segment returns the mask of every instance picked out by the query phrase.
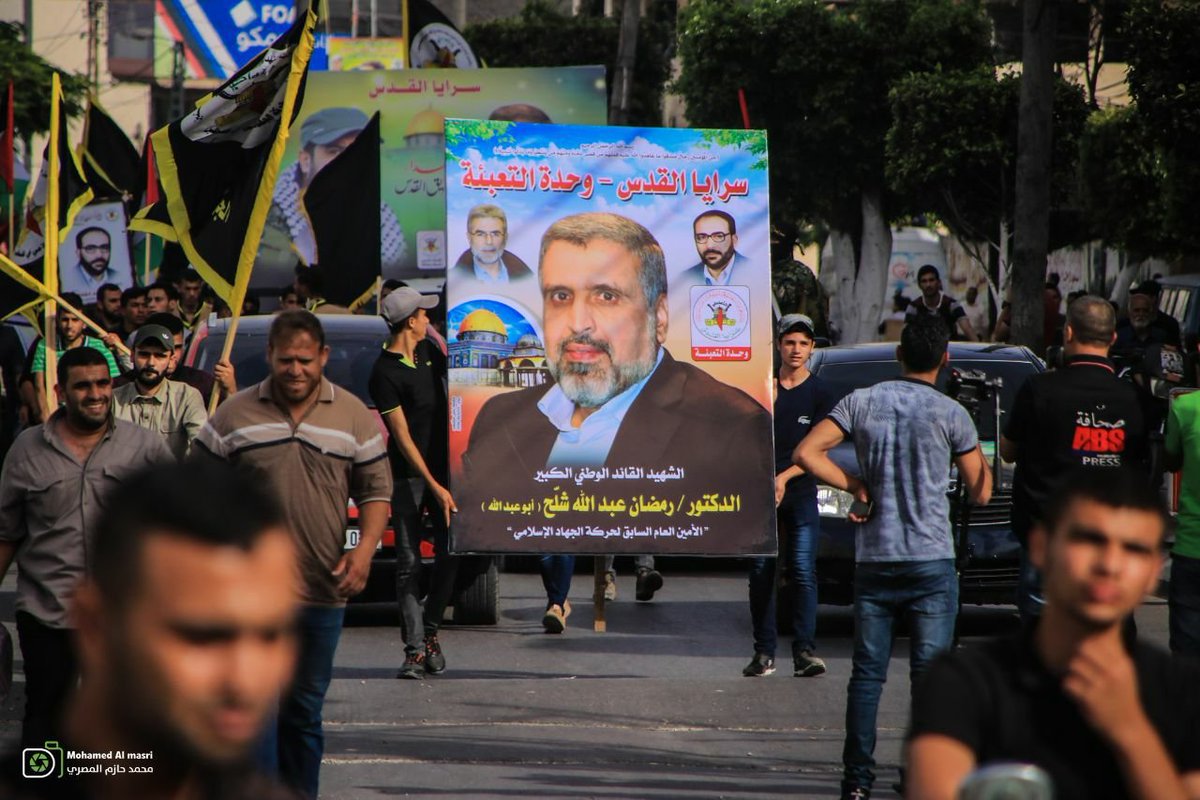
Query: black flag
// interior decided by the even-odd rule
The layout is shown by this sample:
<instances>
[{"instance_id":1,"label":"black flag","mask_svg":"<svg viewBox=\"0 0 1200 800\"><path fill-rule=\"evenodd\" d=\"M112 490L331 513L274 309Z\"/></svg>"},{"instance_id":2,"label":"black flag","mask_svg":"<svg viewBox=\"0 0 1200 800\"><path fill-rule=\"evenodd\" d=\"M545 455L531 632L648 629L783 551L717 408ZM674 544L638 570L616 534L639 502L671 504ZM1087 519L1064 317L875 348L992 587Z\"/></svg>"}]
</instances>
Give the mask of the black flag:
<instances>
[{"instance_id":1,"label":"black flag","mask_svg":"<svg viewBox=\"0 0 1200 800\"><path fill-rule=\"evenodd\" d=\"M84 172L96 198L119 198L126 202L137 199L142 189L142 184L138 153L125 133L100 107L93 98L88 107L84 133L82 159Z\"/></svg>"},{"instance_id":2,"label":"black flag","mask_svg":"<svg viewBox=\"0 0 1200 800\"><path fill-rule=\"evenodd\" d=\"M417 68L474 68L481 66L467 41L453 23L428 0L405 0L403 8L405 32L408 37L409 66Z\"/></svg>"},{"instance_id":3,"label":"black flag","mask_svg":"<svg viewBox=\"0 0 1200 800\"><path fill-rule=\"evenodd\" d=\"M301 198L313 230L317 249L317 262L324 276L324 297L332 303L348 306L371 289L381 274L380 191L380 115L377 111L350 145L312 178Z\"/></svg>"},{"instance_id":4,"label":"black flag","mask_svg":"<svg viewBox=\"0 0 1200 800\"><path fill-rule=\"evenodd\" d=\"M255 57L213 93L199 100L188 115L155 132L151 138L164 199L140 211L128 227L178 241L192 264L222 300L240 305L254 260L286 142L287 130L300 107L317 18L317 0L284 35Z\"/></svg>"}]
</instances>

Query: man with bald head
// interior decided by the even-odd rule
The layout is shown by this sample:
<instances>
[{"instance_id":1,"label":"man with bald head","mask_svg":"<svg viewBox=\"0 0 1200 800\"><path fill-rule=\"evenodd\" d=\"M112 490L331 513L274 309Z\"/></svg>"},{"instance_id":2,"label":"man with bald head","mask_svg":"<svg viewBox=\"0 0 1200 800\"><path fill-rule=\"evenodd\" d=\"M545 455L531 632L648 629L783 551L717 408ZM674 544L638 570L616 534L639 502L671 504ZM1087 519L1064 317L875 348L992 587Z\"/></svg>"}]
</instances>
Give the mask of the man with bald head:
<instances>
[{"instance_id":1,"label":"man with bald head","mask_svg":"<svg viewBox=\"0 0 1200 800\"><path fill-rule=\"evenodd\" d=\"M538 274L541 288L546 359L554 383L494 396L484 404L473 426L463 461L465 488L460 506L465 530L494 523L472 521L484 497L544 496L549 487L534 480L537 472L550 468L635 468L646 472L680 469L687 494L719 493L743 497L738 524L750 553L769 545L773 480L770 415L756 400L691 365L676 361L664 347L669 320L665 261L661 246L647 229L628 217L607 213L583 213L553 222L541 240ZM542 568L548 599L543 625L549 633L561 633L571 606L566 601L573 565L571 556L547 556ZM664 493L664 483L621 481L629 492ZM638 542L629 541L621 552L637 552ZM561 543L547 542L545 551L562 550ZM612 542L599 542L601 551L615 549Z\"/></svg>"},{"instance_id":2,"label":"man with bald head","mask_svg":"<svg viewBox=\"0 0 1200 800\"><path fill-rule=\"evenodd\" d=\"M1016 464L1013 488L1012 528L1024 548L1031 527L1043 521L1043 511L1067 475L1078 469L1101 471L1131 466L1145 475L1147 453L1146 428L1135 388L1117 377L1107 354L1115 339L1116 316L1110 303L1098 296L1084 295L1069 304L1064 332L1064 367L1028 378L1018 389L1000 441L1002 458ZM1037 573L1024 557L1017 605L1024 619L1039 615L1042 603Z\"/></svg>"}]
</instances>

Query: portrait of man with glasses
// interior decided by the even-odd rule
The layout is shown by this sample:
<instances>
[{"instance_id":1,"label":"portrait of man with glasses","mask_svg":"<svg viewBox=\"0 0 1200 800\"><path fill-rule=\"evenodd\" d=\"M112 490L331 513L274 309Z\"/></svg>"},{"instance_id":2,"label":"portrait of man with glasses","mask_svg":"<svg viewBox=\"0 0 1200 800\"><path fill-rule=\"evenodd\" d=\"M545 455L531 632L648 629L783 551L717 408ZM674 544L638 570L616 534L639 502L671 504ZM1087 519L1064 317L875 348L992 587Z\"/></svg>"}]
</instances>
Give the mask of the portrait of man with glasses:
<instances>
[{"instance_id":1,"label":"portrait of man with glasses","mask_svg":"<svg viewBox=\"0 0 1200 800\"><path fill-rule=\"evenodd\" d=\"M61 261L61 291L77 293L85 304L95 302L98 289L104 284L112 284L124 289L132 286L132 278L128 269L122 270L112 263L112 243L110 233L102 227L89 226L81 229L75 236L77 258L75 264L69 267Z\"/></svg>"},{"instance_id":2,"label":"portrait of man with glasses","mask_svg":"<svg viewBox=\"0 0 1200 800\"><path fill-rule=\"evenodd\" d=\"M467 226L469 248L461 254L453 268L453 274L460 279L473 279L482 283L508 283L520 281L530 277L534 274L527 264L514 254L506 250L508 229L506 213L499 206L492 204L482 204L472 207L468 213Z\"/></svg>"},{"instance_id":3,"label":"portrait of man with glasses","mask_svg":"<svg viewBox=\"0 0 1200 800\"><path fill-rule=\"evenodd\" d=\"M728 286L735 282L735 272L750 270L746 263L748 259L735 249L738 241L736 223L733 216L724 211L710 210L702 213L693 220L694 243L701 261L682 273L674 281L680 286L695 285Z\"/></svg>"}]
</instances>

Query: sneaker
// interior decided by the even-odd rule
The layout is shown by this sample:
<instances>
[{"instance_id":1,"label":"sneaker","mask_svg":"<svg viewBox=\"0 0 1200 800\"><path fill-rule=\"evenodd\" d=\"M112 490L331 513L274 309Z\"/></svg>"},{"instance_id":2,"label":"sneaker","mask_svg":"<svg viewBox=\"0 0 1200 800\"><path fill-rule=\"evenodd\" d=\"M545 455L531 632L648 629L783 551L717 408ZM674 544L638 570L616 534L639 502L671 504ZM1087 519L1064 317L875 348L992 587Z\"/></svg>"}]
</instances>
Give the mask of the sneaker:
<instances>
[{"instance_id":1,"label":"sneaker","mask_svg":"<svg viewBox=\"0 0 1200 800\"><path fill-rule=\"evenodd\" d=\"M826 666L824 661L818 657L814 656L810 651L803 651L793 656L794 672L794 677L814 677L826 673Z\"/></svg>"},{"instance_id":2,"label":"sneaker","mask_svg":"<svg viewBox=\"0 0 1200 800\"><path fill-rule=\"evenodd\" d=\"M637 600L645 602L652 600L655 592L663 587L663 579L661 575L658 571L652 569L642 568L637 571L635 596Z\"/></svg>"},{"instance_id":3,"label":"sneaker","mask_svg":"<svg viewBox=\"0 0 1200 800\"><path fill-rule=\"evenodd\" d=\"M546 611L542 619L542 623L547 633L560 634L566 629L566 620L569 616L571 612L571 605L565 600L562 606L555 604L550 606Z\"/></svg>"},{"instance_id":4,"label":"sneaker","mask_svg":"<svg viewBox=\"0 0 1200 800\"><path fill-rule=\"evenodd\" d=\"M870 800L870 788L850 785L843 785L841 796L841 800Z\"/></svg>"},{"instance_id":5,"label":"sneaker","mask_svg":"<svg viewBox=\"0 0 1200 800\"><path fill-rule=\"evenodd\" d=\"M606 573L605 578L604 594L604 599L609 602L617 600L617 587L615 577L612 573Z\"/></svg>"},{"instance_id":6,"label":"sneaker","mask_svg":"<svg viewBox=\"0 0 1200 800\"><path fill-rule=\"evenodd\" d=\"M433 634L425 637L424 642L424 668L427 673L434 674L439 674L445 671L446 665L445 658L441 650L437 635Z\"/></svg>"},{"instance_id":7,"label":"sneaker","mask_svg":"<svg viewBox=\"0 0 1200 800\"><path fill-rule=\"evenodd\" d=\"M425 670L425 654L421 652L417 652L408 654L396 677L400 679L420 680L423 679Z\"/></svg>"},{"instance_id":8,"label":"sneaker","mask_svg":"<svg viewBox=\"0 0 1200 800\"><path fill-rule=\"evenodd\" d=\"M750 677L763 677L775 673L774 658L766 653L756 652L751 661L743 670L743 676Z\"/></svg>"}]
</instances>

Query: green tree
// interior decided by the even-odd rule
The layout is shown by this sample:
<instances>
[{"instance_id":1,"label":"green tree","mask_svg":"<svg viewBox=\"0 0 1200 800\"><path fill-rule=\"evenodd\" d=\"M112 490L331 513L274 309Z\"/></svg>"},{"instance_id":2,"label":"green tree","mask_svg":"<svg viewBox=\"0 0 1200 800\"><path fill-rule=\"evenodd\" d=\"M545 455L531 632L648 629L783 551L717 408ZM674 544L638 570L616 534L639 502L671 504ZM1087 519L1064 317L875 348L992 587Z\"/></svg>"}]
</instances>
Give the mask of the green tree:
<instances>
[{"instance_id":1,"label":"green tree","mask_svg":"<svg viewBox=\"0 0 1200 800\"><path fill-rule=\"evenodd\" d=\"M614 17L570 16L561 14L545 0L531 0L518 16L469 26L464 33L477 55L491 67L521 67L605 65L610 93L614 85L614 71L618 50L620 20ZM661 104L663 88L669 75L671 42L674 30L660 12L641 19L637 38L636 57L631 88L629 125L657 125L661 123Z\"/></svg>"},{"instance_id":2,"label":"green tree","mask_svg":"<svg viewBox=\"0 0 1200 800\"><path fill-rule=\"evenodd\" d=\"M1002 237L1013 228L1020 74L1014 73L999 75L989 66L970 71L913 73L899 81L891 92L892 126L887 137L887 172L890 188L944 223L995 281ZM1051 188L1051 247L1076 244L1091 238L1079 223L1078 163L1079 146L1089 112L1083 89L1059 77L1055 86Z\"/></svg>"},{"instance_id":3,"label":"green tree","mask_svg":"<svg viewBox=\"0 0 1200 800\"><path fill-rule=\"evenodd\" d=\"M0 91L4 91L8 82L12 80L14 87L14 125L16 138L26 138L49 131L49 125L52 73L56 70L51 64L32 52L24 42L22 26L11 22L0 22ZM85 76L66 73L59 70L66 100L66 111L69 116L78 116L82 111L87 89L87 82Z\"/></svg>"},{"instance_id":4,"label":"green tree","mask_svg":"<svg viewBox=\"0 0 1200 800\"><path fill-rule=\"evenodd\" d=\"M990 25L977 2L950 0L869 0L832 8L819 0L753 0L744 4L720 0L694 0L680 15L679 43L682 71L674 87L686 99L690 123L699 127L741 128L738 89L745 93L752 127L767 128L770 145L771 200L774 213L780 220L819 220L829 226L833 268L839 285L835 301L846 341L871 339L884 301L891 244L889 222L920 210L909 198L889 191L885 171L887 134L892 125L891 89L908 74L933 70L966 71L990 64Z\"/></svg>"},{"instance_id":5,"label":"green tree","mask_svg":"<svg viewBox=\"0 0 1200 800\"><path fill-rule=\"evenodd\" d=\"M1169 3L1133 0L1127 13L1123 28L1128 47L1130 93L1135 101L1134 110L1095 118L1086 145L1087 167L1085 174L1097 229L1106 240L1144 256L1169 256L1200 253L1200 231L1195 224L1200 215L1200 54L1194 44L1200 40L1200 4L1193 2ZM1130 202L1123 177L1142 194ZM1106 174L1104 163L1096 163L1101 154L1113 159ZM1123 219L1119 212L1122 204L1128 217ZM1129 136L1125 142L1114 137Z\"/></svg>"}]
</instances>

